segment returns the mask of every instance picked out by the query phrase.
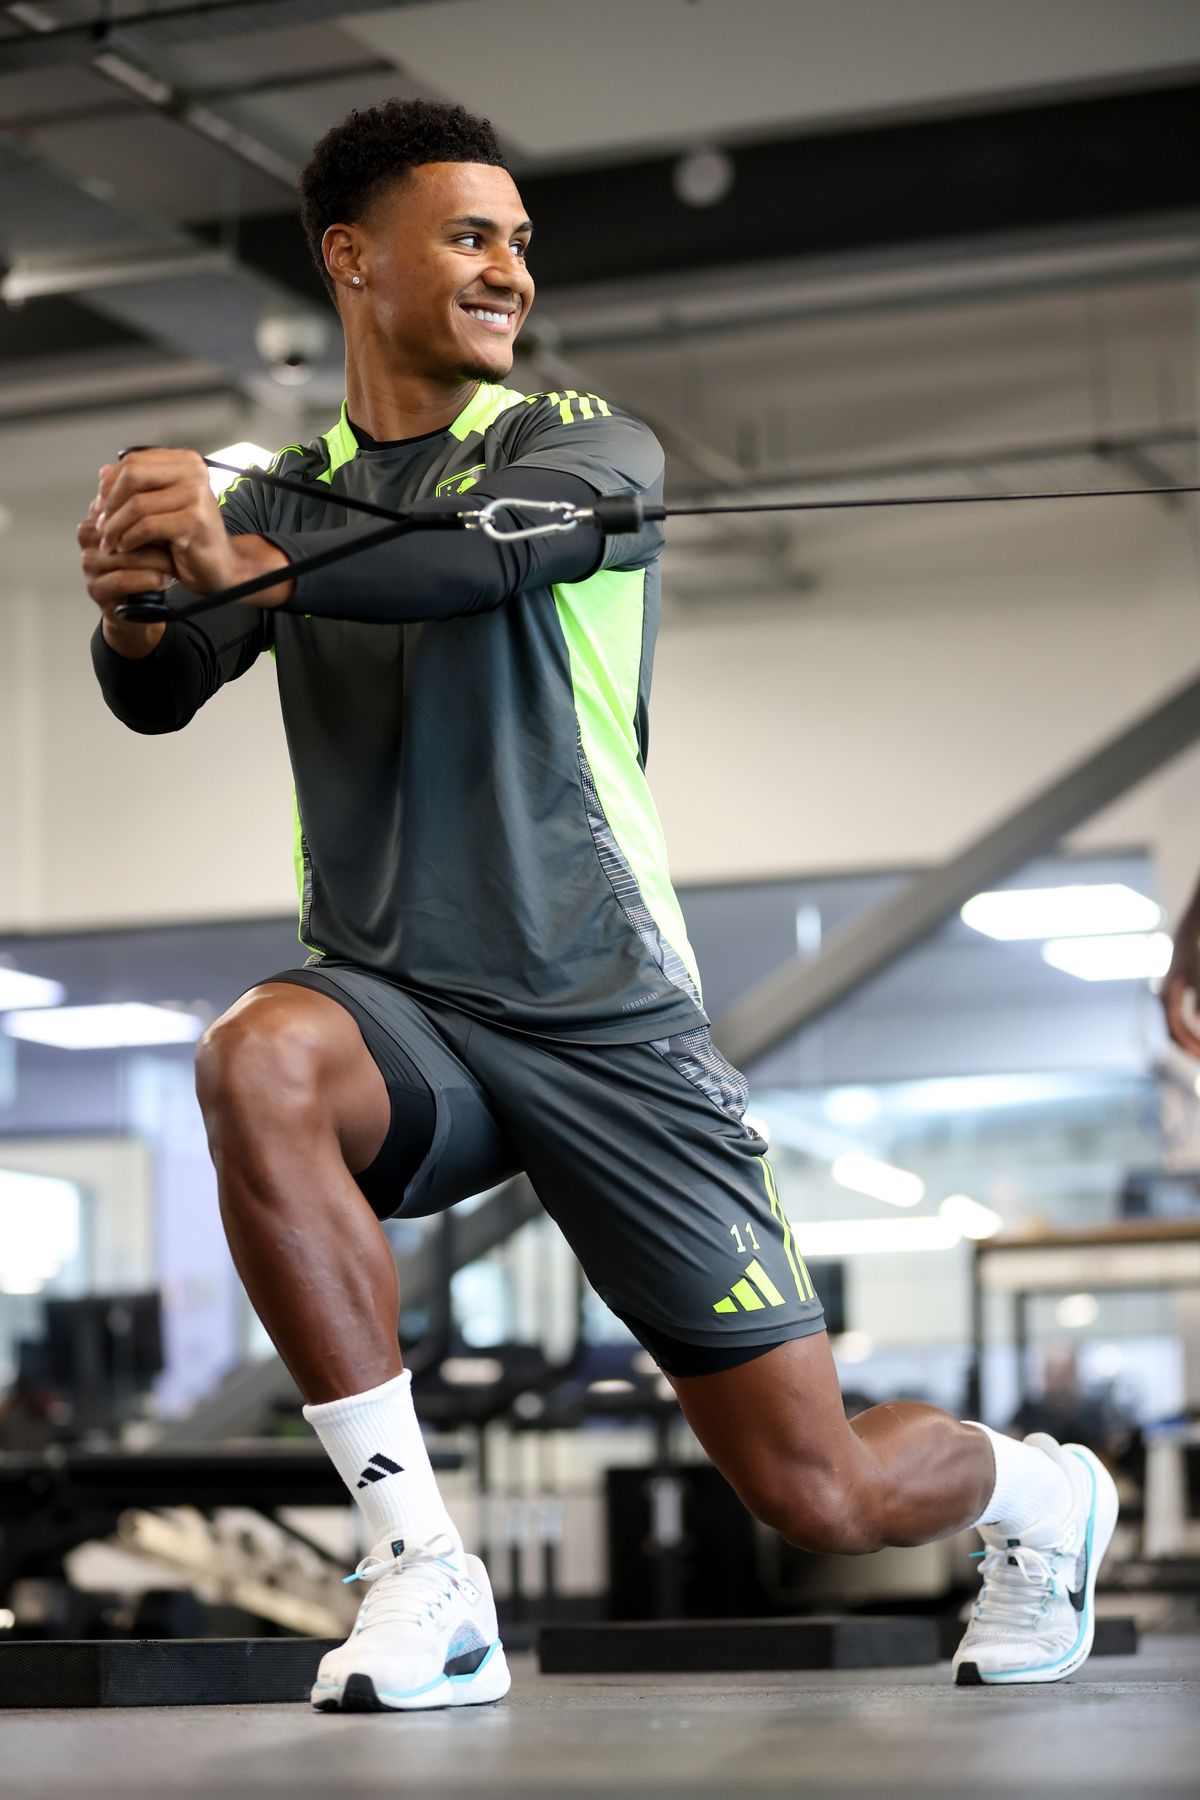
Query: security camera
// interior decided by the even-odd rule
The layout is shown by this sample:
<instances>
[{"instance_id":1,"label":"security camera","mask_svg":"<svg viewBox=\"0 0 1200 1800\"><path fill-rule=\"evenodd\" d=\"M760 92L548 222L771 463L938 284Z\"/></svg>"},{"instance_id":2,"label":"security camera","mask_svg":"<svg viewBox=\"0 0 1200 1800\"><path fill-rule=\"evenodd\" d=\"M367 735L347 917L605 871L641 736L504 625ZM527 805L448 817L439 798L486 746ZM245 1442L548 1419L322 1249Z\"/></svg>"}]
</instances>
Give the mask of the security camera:
<instances>
[{"instance_id":1,"label":"security camera","mask_svg":"<svg viewBox=\"0 0 1200 1800\"><path fill-rule=\"evenodd\" d=\"M314 363L323 355L328 339L328 328L324 320L314 313L281 309L265 312L255 329L255 342L258 352L269 365L275 379L284 384L299 384L311 378Z\"/></svg>"}]
</instances>

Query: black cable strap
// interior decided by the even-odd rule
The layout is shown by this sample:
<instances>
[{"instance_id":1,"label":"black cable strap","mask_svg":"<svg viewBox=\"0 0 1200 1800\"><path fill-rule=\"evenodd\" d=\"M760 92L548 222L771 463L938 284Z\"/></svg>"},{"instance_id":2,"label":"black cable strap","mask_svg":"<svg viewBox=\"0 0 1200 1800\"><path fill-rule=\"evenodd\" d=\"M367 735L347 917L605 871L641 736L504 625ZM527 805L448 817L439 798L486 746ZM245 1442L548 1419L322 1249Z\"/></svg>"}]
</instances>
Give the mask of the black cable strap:
<instances>
[{"instance_id":1,"label":"black cable strap","mask_svg":"<svg viewBox=\"0 0 1200 1800\"><path fill-rule=\"evenodd\" d=\"M174 609L167 608L160 590L135 595L114 610L117 618L142 622L168 622L190 618L307 574L416 529L478 529L499 542L593 525L609 536L636 533L646 523L681 517L706 517L1092 499L1192 495L1200 491L1197 483L1135 487L1010 493L911 495L870 498L676 506L646 504L637 492L598 497L591 507L581 508L567 502L499 498L451 513L417 502L400 509L388 508L336 491L328 484L284 476L253 467L244 469L205 456L207 466L271 487L388 521L387 527L310 555ZM505 508L519 508L550 515L543 524L508 529L496 524L497 515Z\"/></svg>"}]
</instances>

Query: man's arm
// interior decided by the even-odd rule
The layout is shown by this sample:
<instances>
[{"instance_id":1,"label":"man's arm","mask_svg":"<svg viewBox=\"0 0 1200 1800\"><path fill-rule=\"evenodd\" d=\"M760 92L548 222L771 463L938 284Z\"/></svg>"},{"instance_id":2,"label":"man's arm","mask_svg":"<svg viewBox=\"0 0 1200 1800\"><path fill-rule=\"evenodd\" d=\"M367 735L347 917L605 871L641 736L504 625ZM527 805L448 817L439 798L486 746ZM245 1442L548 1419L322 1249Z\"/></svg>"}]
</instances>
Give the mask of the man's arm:
<instances>
[{"instance_id":1,"label":"man's arm","mask_svg":"<svg viewBox=\"0 0 1200 1800\"><path fill-rule=\"evenodd\" d=\"M107 706L130 729L153 734L180 730L224 682L243 674L270 640L270 623L265 613L232 606L219 608L197 621L139 624L117 620L114 609L135 592L161 589L176 576L171 553L162 545L148 545L120 553L102 547L103 503L99 494L77 530L87 590L103 614L92 637L92 662ZM221 525L236 533L255 523L238 506Z\"/></svg>"},{"instance_id":2,"label":"man's arm","mask_svg":"<svg viewBox=\"0 0 1200 1800\"><path fill-rule=\"evenodd\" d=\"M167 544L180 580L194 594L210 594L278 568L280 583L249 598L244 606L355 621L389 623L445 619L493 609L528 588L585 580L604 565L625 566L628 554L643 563L661 548L662 529L647 525L633 545L628 539L607 540L590 524L544 537L499 543L476 531L418 531L356 554L351 561L292 580L286 565L313 552L356 542L368 527L265 536L260 527L241 537L228 537L208 489L205 465L192 451L134 452L102 481L103 510L98 521L109 549L119 554ZM494 498L555 499L587 507L598 493L643 486L593 456L579 473L561 466L568 458L561 444L550 442L484 478L470 490L472 505ZM421 504L451 514L463 509L462 496Z\"/></svg>"},{"instance_id":3,"label":"man's arm","mask_svg":"<svg viewBox=\"0 0 1200 1800\"><path fill-rule=\"evenodd\" d=\"M525 589L586 580L601 564L605 542L594 526L581 525L568 532L509 542L496 542L477 530L418 530L291 582L292 595L281 604L280 611L364 622L410 622L445 619L493 610ZM464 496L422 503L423 510L454 513L498 497L564 501L583 508L595 501L595 489L576 475L515 464L482 479ZM269 541L291 561L363 537L364 528L350 528L290 535L271 532ZM501 515L504 528L540 523L539 515L514 510Z\"/></svg>"}]
</instances>

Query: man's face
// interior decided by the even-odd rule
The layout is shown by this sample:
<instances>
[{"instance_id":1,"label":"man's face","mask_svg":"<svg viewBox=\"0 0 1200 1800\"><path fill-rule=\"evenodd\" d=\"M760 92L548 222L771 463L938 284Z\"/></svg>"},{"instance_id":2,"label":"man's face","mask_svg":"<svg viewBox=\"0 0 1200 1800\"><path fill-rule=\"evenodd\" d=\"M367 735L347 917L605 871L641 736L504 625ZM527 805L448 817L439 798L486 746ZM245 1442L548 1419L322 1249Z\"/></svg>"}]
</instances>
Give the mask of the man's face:
<instances>
[{"instance_id":1,"label":"man's face","mask_svg":"<svg viewBox=\"0 0 1200 1800\"><path fill-rule=\"evenodd\" d=\"M531 229L512 178L503 168L472 163L423 164L378 196L359 228L365 290L343 300L343 318L364 300L371 306L373 327L415 372L436 378L495 380L507 376L512 366L514 341L532 304L535 286L524 261Z\"/></svg>"}]
</instances>

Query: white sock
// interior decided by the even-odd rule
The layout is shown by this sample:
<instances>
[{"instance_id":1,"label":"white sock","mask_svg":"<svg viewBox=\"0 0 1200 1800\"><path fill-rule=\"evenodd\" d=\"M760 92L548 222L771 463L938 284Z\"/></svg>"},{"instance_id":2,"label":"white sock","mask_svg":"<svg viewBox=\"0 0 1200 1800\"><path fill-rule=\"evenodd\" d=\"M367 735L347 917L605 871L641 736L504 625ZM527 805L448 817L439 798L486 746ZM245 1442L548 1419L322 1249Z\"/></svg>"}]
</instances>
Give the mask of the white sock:
<instances>
[{"instance_id":1,"label":"white sock","mask_svg":"<svg viewBox=\"0 0 1200 1800\"><path fill-rule=\"evenodd\" d=\"M1008 1536L1019 1537L1041 1521L1065 1521L1074 1499L1069 1479L1057 1463L1040 1448L1015 1440L975 1421L963 1421L986 1434L991 1443L995 1460L996 1480L992 1495L974 1526L987 1526Z\"/></svg>"},{"instance_id":2,"label":"white sock","mask_svg":"<svg viewBox=\"0 0 1200 1800\"><path fill-rule=\"evenodd\" d=\"M445 1507L414 1410L410 1370L404 1369L394 1379L362 1393L303 1407L303 1416L312 1426L366 1518L372 1551L388 1540L402 1539L411 1547L443 1533L451 1539L456 1555L462 1555L462 1541Z\"/></svg>"}]
</instances>

